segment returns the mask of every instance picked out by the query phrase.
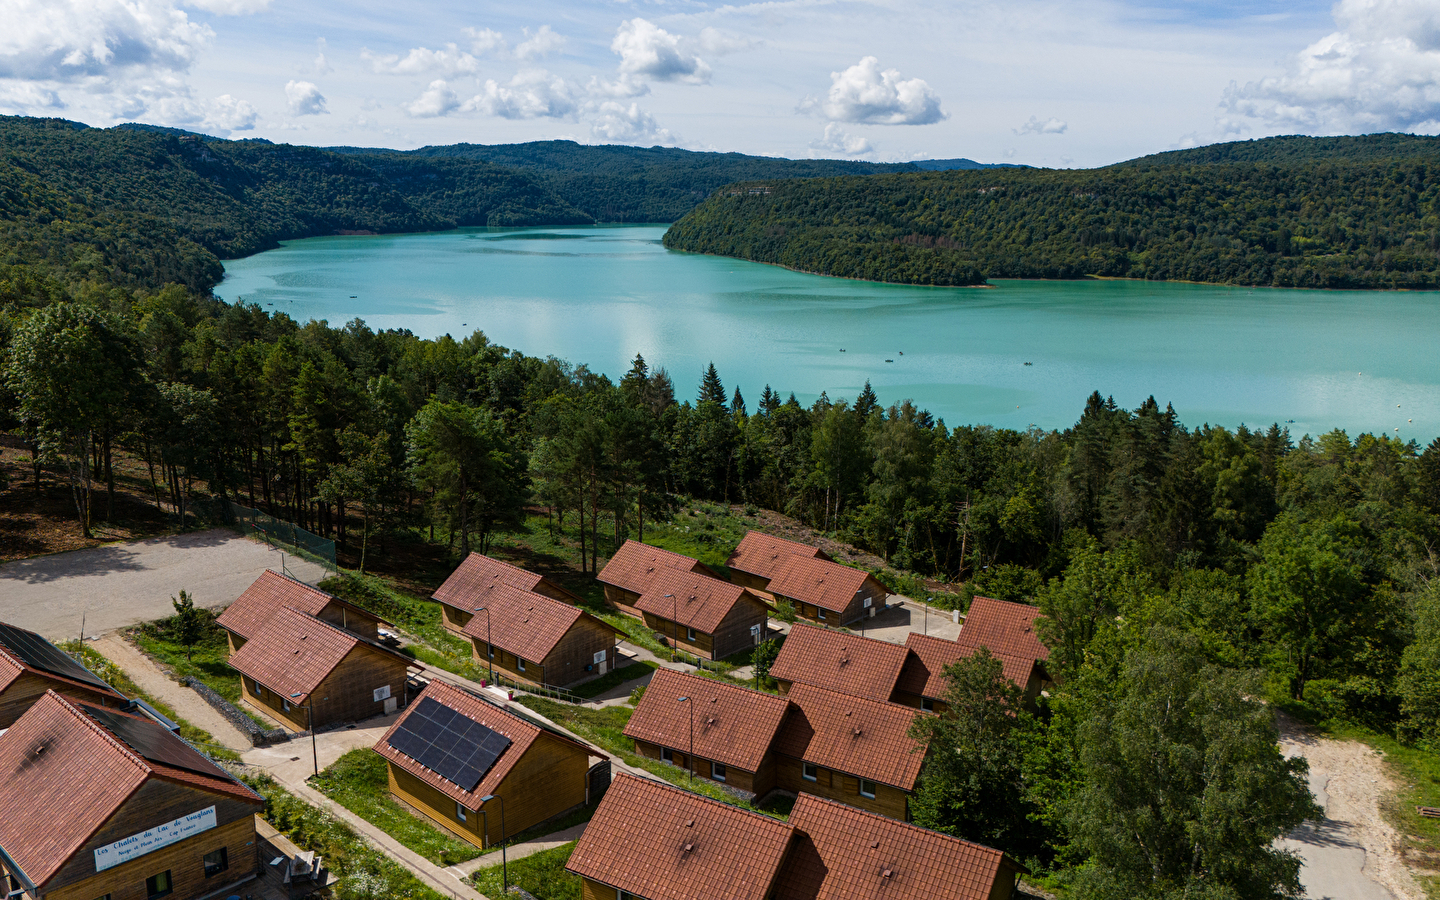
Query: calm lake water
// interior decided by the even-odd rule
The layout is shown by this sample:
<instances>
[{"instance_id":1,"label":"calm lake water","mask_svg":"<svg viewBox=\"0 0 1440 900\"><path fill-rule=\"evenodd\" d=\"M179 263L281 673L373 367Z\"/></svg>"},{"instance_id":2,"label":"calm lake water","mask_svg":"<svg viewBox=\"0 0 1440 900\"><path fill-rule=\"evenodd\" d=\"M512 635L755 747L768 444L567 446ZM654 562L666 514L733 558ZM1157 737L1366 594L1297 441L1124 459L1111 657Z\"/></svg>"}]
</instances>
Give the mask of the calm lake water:
<instances>
[{"instance_id":1,"label":"calm lake water","mask_svg":"<svg viewBox=\"0 0 1440 900\"><path fill-rule=\"evenodd\" d=\"M765 384L808 403L825 390L831 398L854 398L868 378L885 404L909 398L948 422L1061 429L1074 423L1094 389L1133 409L1152 393L1162 405L1170 401L1186 424L1286 424L1296 437L1338 427L1428 441L1440 434L1440 293L1328 292L1120 282L1001 281L986 289L904 287L806 275L758 264L667 251L660 244L663 225L576 228L470 229L424 235L327 237L290 242L278 249L228 263L219 296L337 325L358 317L375 329L407 328L424 338L482 330L494 341L529 354L559 356L620 378L636 353L671 372L681 399L694 394L704 367L713 360L729 392L740 387L752 410Z\"/></svg>"}]
</instances>

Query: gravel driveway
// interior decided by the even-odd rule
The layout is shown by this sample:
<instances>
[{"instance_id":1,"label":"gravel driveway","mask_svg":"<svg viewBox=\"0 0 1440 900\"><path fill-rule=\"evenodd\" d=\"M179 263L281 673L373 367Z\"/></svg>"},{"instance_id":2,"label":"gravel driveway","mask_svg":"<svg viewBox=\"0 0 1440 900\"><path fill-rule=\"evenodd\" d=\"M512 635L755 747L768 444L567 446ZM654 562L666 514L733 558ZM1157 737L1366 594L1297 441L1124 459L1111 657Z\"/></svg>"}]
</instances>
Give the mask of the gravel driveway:
<instances>
[{"instance_id":1,"label":"gravel driveway","mask_svg":"<svg viewBox=\"0 0 1440 900\"><path fill-rule=\"evenodd\" d=\"M194 598L197 606L216 607L228 605L267 568L281 570L281 551L225 529L220 529L105 546L0 564L0 620L37 632L55 641L79 636L83 617L86 634L97 634L174 614L170 599L185 588ZM325 576L322 567L285 553L284 565L293 576L313 584Z\"/></svg>"}]
</instances>

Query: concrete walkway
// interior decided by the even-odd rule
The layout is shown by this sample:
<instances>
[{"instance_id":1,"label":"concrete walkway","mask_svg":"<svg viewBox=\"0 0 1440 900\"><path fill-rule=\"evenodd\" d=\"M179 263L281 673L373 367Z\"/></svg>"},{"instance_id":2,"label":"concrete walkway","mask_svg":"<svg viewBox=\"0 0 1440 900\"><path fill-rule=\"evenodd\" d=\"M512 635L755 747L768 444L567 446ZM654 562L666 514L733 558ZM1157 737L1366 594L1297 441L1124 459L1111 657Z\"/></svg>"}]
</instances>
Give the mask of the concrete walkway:
<instances>
[{"instance_id":1,"label":"concrete walkway","mask_svg":"<svg viewBox=\"0 0 1440 900\"><path fill-rule=\"evenodd\" d=\"M516 844L507 848L504 854L499 851L494 851L471 860L452 866L451 870L468 877L478 870L500 865L508 859L521 859L534 854L558 847L579 839L588 823L582 823L535 840Z\"/></svg>"},{"instance_id":2,"label":"concrete walkway","mask_svg":"<svg viewBox=\"0 0 1440 900\"><path fill-rule=\"evenodd\" d=\"M220 746L239 752L250 749L252 745L249 739L193 690L172 680L156 663L118 635L113 633L92 642L93 647L122 670L139 688L172 708L176 714L187 722L210 733Z\"/></svg>"}]
</instances>

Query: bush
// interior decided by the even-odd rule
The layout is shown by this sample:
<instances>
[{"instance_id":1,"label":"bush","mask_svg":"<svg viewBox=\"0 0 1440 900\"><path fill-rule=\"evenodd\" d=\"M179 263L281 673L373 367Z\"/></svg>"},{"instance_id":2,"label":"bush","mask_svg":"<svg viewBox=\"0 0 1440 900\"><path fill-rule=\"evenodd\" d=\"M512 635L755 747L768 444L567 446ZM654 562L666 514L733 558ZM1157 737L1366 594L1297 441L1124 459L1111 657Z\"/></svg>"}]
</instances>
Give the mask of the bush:
<instances>
[{"instance_id":1,"label":"bush","mask_svg":"<svg viewBox=\"0 0 1440 900\"><path fill-rule=\"evenodd\" d=\"M520 887L540 900L581 900L583 885L581 878L566 871L565 866L577 843L573 842L525 857L508 864L509 885ZM472 880L476 888L488 897L503 897L502 867L498 866L475 872Z\"/></svg>"}]
</instances>

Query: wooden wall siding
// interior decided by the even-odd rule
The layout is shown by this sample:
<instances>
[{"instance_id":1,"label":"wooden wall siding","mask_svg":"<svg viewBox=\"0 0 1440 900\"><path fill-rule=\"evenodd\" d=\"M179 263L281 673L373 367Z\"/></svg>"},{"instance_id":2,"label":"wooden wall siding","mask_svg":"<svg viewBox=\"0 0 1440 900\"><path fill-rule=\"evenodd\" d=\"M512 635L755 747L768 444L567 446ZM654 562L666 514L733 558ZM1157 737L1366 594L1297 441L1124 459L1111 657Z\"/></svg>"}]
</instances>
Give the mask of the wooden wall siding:
<instances>
[{"instance_id":1,"label":"wooden wall siding","mask_svg":"<svg viewBox=\"0 0 1440 900\"><path fill-rule=\"evenodd\" d=\"M617 895L616 889L587 878L582 878L582 900L616 900Z\"/></svg>"},{"instance_id":2,"label":"wooden wall siding","mask_svg":"<svg viewBox=\"0 0 1440 900\"><path fill-rule=\"evenodd\" d=\"M641 595L607 584L603 588L606 600L619 611L638 619L643 619L643 613L634 605Z\"/></svg>"},{"instance_id":3,"label":"wooden wall siding","mask_svg":"<svg viewBox=\"0 0 1440 900\"><path fill-rule=\"evenodd\" d=\"M593 668L587 672L587 666L593 666L595 654L604 651L606 655L607 671L614 669L618 655L615 632L595 620L582 616L566 633L542 662L548 683L555 685L567 685L594 674Z\"/></svg>"},{"instance_id":4,"label":"wooden wall siding","mask_svg":"<svg viewBox=\"0 0 1440 900\"><path fill-rule=\"evenodd\" d=\"M233 632L227 630L229 649L229 654L232 656L246 644L246 639Z\"/></svg>"},{"instance_id":5,"label":"wooden wall siding","mask_svg":"<svg viewBox=\"0 0 1440 900\"><path fill-rule=\"evenodd\" d=\"M722 659L752 647L755 643L751 633L751 628L756 625L761 626L761 634L764 638L770 608L759 599L747 594L740 599L727 614L713 635L715 658Z\"/></svg>"},{"instance_id":6,"label":"wooden wall siding","mask_svg":"<svg viewBox=\"0 0 1440 900\"><path fill-rule=\"evenodd\" d=\"M553 587L545 581L541 580L533 589L533 592L565 603L569 605L574 605L574 598L556 587Z\"/></svg>"},{"instance_id":7,"label":"wooden wall siding","mask_svg":"<svg viewBox=\"0 0 1440 900\"><path fill-rule=\"evenodd\" d=\"M302 705L291 704L289 711L284 710L282 697L275 692L255 683L247 676L241 676L241 696L243 701L255 707L281 723L284 727L297 732L307 730L307 711Z\"/></svg>"},{"instance_id":8,"label":"wooden wall siding","mask_svg":"<svg viewBox=\"0 0 1440 900\"><path fill-rule=\"evenodd\" d=\"M884 784L876 784L876 796L872 799L861 796L859 792L859 779L854 776L820 767L818 780L814 782L803 779L802 761L781 755L776 761L776 788L794 793L809 793L902 821L908 821L908 793Z\"/></svg>"},{"instance_id":9,"label":"wooden wall siding","mask_svg":"<svg viewBox=\"0 0 1440 900\"><path fill-rule=\"evenodd\" d=\"M447 629L458 634L463 634L465 626L475 614L464 612L441 602L442 625ZM468 639L468 635L463 635Z\"/></svg>"},{"instance_id":10,"label":"wooden wall siding","mask_svg":"<svg viewBox=\"0 0 1440 900\"><path fill-rule=\"evenodd\" d=\"M1002 861L988 896L987 900L1009 900L1014 895L1019 871L1004 861Z\"/></svg>"},{"instance_id":11,"label":"wooden wall siding","mask_svg":"<svg viewBox=\"0 0 1440 900\"><path fill-rule=\"evenodd\" d=\"M8 728L50 689L73 700L96 706L119 706L119 701L110 695L92 691L70 683L52 679L30 672L25 672L0 694L0 729Z\"/></svg>"},{"instance_id":12,"label":"wooden wall siding","mask_svg":"<svg viewBox=\"0 0 1440 900\"><path fill-rule=\"evenodd\" d=\"M364 613L332 601L322 609L317 617L326 622L372 640L378 639L378 619Z\"/></svg>"},{"instance_id":13,"label":"wooden wall siding","mask_svg":"<svg viewBox=\"0 0 1440 900\"><path fill-rule=\"evenodd\" d=\"M694 640L688 639L686 628L675 623L670 619L645 612L642 616L643 621L650 630L664 635L668 639L673 639L678 648L703 658L714 659L712 647L713 639L711 635L697 631Z\"/></svg>"},{"instance_id":14,"label":"wooden wall siding","mask_svg":"<svg viewBox=\"0 0 1440 900\"><path fill-rule=\"evenodd\" d=\"M53 896L90 900L110 892L113 900L136 896L145 900L144 881L150 876L171 868L176 885L175 897L196 897L255 870L255 816L264 806L258 801L248 803L227 795L214 794L152 777L133 794L47 884L42 886L48 900ZM97 874L93 850L159 825L205 809L215 805L217 827ZM209 888L203 891L203 855L221 846L227 847L230 867L225 874L208 880ZM186 883L192 885L188 893L181 892Z\"/></svg>"},{"instance_id":15,"label":"wooden wall siding","mask_svg":"<svg viewBox=\"0 0 1440 900\"><path fill-rule=\"evenodd\" d=\"M487 807L489 821L486 835L485 818L477 811L467 812L467 823L458 822L455 817L455 800L391 763L388 767L391 793L455 835L483 849L501 840L500 802L505 806L505 835L512 835L583 805L586 799L586 775L588 771L588 753L577 747L542 734L515 764L495 792L503 800Z\"/></svg>"},{"instance_id":16,"label":"wooden wall siding","mask_svg":"<svg viewBox=\"0 0 1440 900\"><path fill-rule=\"evenodd\" d=\"M767 756L761 772L749 772L733 766L727 767L725 784L758 796L768 793L775 785L774 767ZM661 746L642 741L635 740L636 754L652 759L661 760ZM695 759L695 774L697 778L715 781L712 775L711 761L697 755ZM671 748L674 752L675 766L689 771L688 755L679 748ZM688 744L688 732L683 738Z\"/></svg>"},{"instance_id":17,"label":"wooden wall siding","mask_svg":"<svg viewBox=\"0 0 1440 900\"><path fill-rule=\"evenodd\" d=\"M898 690L890 697L890 702L916 709L923 709L921 695L899 691ZM933 700L932 711L938 714L948 710L948 705L941 700Z\"/></svg>"},{"instance_id":18,"label":"wooden wall siding","mask_svg":"<svg viewBox=\"0 0 1440 900\"><path fill-rule=\"evenodd\" d=\"M730 569L731 582L747 588L762 590L767 590L770 579L740 571L735 569Z\"/></svg>"},{"instance_id":19,"label":"wooden wall siding","mask_svg":"<svg viewBox=\"0 0 1440 900\"><path fill-rule=\"evenodd\" d=\"M498 646L494 648L494 656L492 660L486 656L487 646L483 641L472 640L473 656L474 663L478 668L493 665L496 670L517 681L528 684L539 685L545 684L545 667L538 662L526 660L524 672L519 669L519 658Z\"/></svg>"},{"instance_id":20,"label":"wooden wall siding","mask_svg":"<svg viewBox=\"0 0 1440 900\"><path fill-rule=\"evenodd\" d=\"M374 690L387 684L399 707L406 705L406 678L409 662L361 643L352 649L312 693L314 708L314 726L319 727L337 722L361 721L384 713L384 702L374 700Z\"/></svg>"}]
</instances>

